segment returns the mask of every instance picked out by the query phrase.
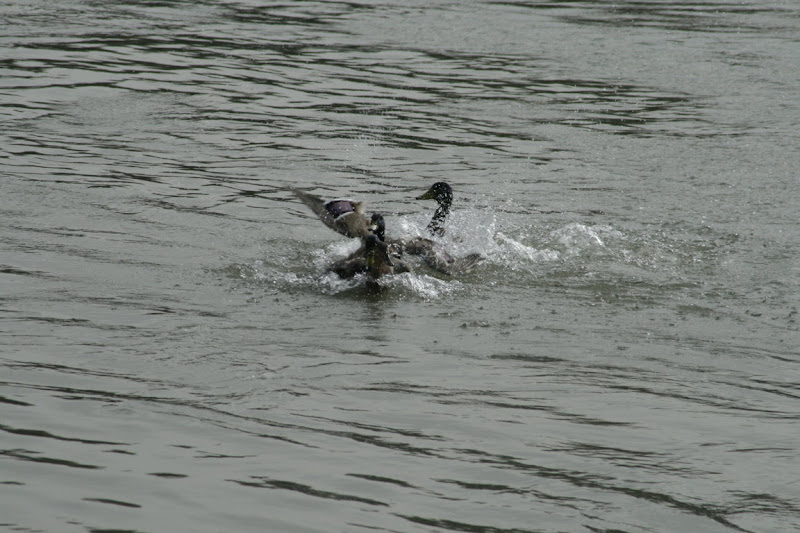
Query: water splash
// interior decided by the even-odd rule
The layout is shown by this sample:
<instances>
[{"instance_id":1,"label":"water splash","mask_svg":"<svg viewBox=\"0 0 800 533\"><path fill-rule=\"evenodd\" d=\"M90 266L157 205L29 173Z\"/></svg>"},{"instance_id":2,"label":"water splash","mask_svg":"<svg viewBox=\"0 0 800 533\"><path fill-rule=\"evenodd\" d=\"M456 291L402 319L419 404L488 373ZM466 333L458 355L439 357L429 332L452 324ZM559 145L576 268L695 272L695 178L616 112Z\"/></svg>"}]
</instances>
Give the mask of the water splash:
<instances>
[{"instance_id":1,"label":"water splash","mask_svg":"<svg viewBox=\"0 0 800 533\"><path fill-rule=\"evenodd\" d=\"M404 294L413 295L428 300L435 300L458 292L463 288L463 284L458 280L446 280L430 276L425 274L411 273L404 273L399 275L385 278L382 282L385 287L391 290L398 290L401 296Z\"/></svg>"},{"instance_id":2,"label":"water splash","mask_svg":"<svg viewBox=\"0 0 800 533\"><path fill-rule=\"evenodd\" d=\"M553 232L553 236L565 247L572 252L578 253L584 249L597 246L601 247L605 247L605 243L600 236L601 232L606 230L606 228L596 227L591 227L578 223L571 223Z\"/></svg>"},{"instance_id":3,"label":"water splash","mask_svg":"<svg viewBox=\"0 0 800 533\"><path fill-rule=\"evenodd\" d=\"M328 295L352 295L357 298L364 296L366 275L358 275L348 279L343 279L333 273L326 271L328 265L337 260L347 256L357 249L360 244L358 240L353 239L329 244L321 248L308 251L301 251L297 257L282 255L229 265L220 270L226 277L238 280L248 286L267 288L276 294L306 291ZM454 279L441 279L422 272L410 272L385 277L381 279L381 284L393 298L417 298L425 300L435 300L457 292L463 288L463 283ZM302 265L304 257L307 265Z\"/></svg>"},{"instance_id":4,"label":"water splash","mask_svg":"<svg viewBox=\"0 0 800 533\"><path fill-rule=\"evenodd\" d=\"M606 224L591 224L574 221L554 225L552 220L541 220L508 205L500 209L472 203L454 212L448 220L447 234L439 241L453 256L459 257L478 252L485 260L467 274L447 277L430 270L421 262L414 272L384 277L381 283L388 289L384 297L430 300L442 298L468 290L507 284L545 283L548 278L555 277L562 283L570 277L579 285L587 278L606 277L617 280L621 278L637 281L648 280L654 283L665 283L681 277L681 257L683 248L680 243L665 242L661 233L624 231ZM365 282L364 276L342 279L326 270L331 263L352 254L361 245L357 239L338 239L321 247L312 245L298 246L296 242L271 243L270 249L279 251L275 255L245 264L233 265L226 270L227 275L255 285L272 287L275 293L301 291L330 295L361 296ZM389 238L427 237L427 215L416 214L387 217Z\"/></svg>"},{"instance_id":5,"label":"water splash","mask_svg":"<svg viewBox=\"0 0 800 533\"><path fill-rule=\"evenodd\" d=\"M562 256L559 252L551 249L539 249L525 244L508 236L501 232L497 232L495 236L496 249L493 259L497 259L502 263L508 266L515 267L521 266L524 264L535 264L556 261Z\"/></svg>"}]
</instances>

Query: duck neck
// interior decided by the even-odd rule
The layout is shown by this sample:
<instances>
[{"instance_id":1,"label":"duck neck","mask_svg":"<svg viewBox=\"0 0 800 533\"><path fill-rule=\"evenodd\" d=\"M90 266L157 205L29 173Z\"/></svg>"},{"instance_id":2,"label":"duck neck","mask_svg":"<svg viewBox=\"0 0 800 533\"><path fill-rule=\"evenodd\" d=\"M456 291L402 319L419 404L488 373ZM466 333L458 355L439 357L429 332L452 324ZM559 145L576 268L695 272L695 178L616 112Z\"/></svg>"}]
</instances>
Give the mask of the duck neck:
<instances>
[{"instance_id":1,"label":"duck neck","mask_svg":"<svg viewBox=\"0 0 800 533\"><path fill-rule=\"evenodd\" d=\"M375 280L379 278L385 274L389 274L393 273L392 264L389 258L387 245L380 240L374 235L369 237L365 245L366 249L365 254L368 277Z\"/></svg>"},{"instance_id":2,"label":"duck neck","mask_svg":"<svg viewBox=\"0 0 800 533\"><path fill-rule=\"evenodd\" d=\"M444 223L449 211L450 206L449 202L445 203L444 202L439 204L430 222L427 227L428 231L433 235L440 236L444 234Z\"/></svg>"},{"instance_id":3,"label":"duck neck","mask_svg":"<svg viewBox=\"0 0 800 533\"><path fill-rule=\"evenodd\" d=\"M367 274L369 279L376 280L387 274L393 274L393 269L381 257L377 257L368 262Z\"/></svg>"}]
</instances>

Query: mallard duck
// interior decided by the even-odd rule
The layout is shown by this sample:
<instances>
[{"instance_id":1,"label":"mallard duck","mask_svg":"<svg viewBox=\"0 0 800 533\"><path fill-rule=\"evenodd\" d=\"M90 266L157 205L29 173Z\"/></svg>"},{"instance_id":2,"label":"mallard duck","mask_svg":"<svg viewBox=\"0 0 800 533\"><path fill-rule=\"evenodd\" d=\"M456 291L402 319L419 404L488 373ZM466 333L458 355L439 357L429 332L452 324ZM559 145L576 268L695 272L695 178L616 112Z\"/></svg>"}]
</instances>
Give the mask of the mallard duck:
<instances>
[{"instance_id":1,"label":"mallard duck","mask_svg":"<svg viewBox=\"0 0 800 533\"><path fill-rule=\"evenodd\" d=\"M394 265L389 255L389 246L374 234L369 236L365 240L365 255L367 267L366 274L367 276L365 284L368 291L373 292L379 292L383 289L378 280L385 275L394 273Z\"/></svg>"},{"instance_id":2,"label":"mallard duck","mask_svg":"<svg viewBox=\"0 0 800 533\"><path fill-rule=\"evenodd\" d=\"M367 267L366 271L369 278L376 280L385 275L394 273L394 264L390 258L388 245L379 239L377 235L371 235L365 239L365 256Z\"/></svg>"},{"instance_id":3,"label":"mallard duck","mask_svg":"<svg viewBox=\"0 0 800 533\"><path fill-rule=\"evenodd\" d=\"M427 192L417 197L418 200L433 199L439 204L427 228L430 234L434 236L440 236L444 235L444 222L449 212L453 198L453 194L451 186L445 182L435 182Z\"/></svg>"},{"instance_id":4,"label":"mallard duck","mask_svg":"<svg viewBox=\"0 0 800 533\"><path fill-rule=\"evenodd\" d=\"M357 238L365 238L372 234L370 228L370 222L365 215L365 207L363 203L347 199L337 199L327 200L303 191L293 189L294 194L317 215L330 228L348 237Z\"/></svg>"},{"instance_id":5,"label":"mallard duck","mask_svg":"<svg viewBox=\"0 0 800 533\"><path fill-rule=\"evenodd\" d=\"M328 269L343 278L350 278L362 273L366 275L365 283L368 290L375 292L382 290L378 280L385 275L395 273L397 266L390 256L389 246L374 234L368 236L359 250L363 253L359 256L352 256L336 262Z\"/></svg>"},{"instance_id":6,"label":"mallard duck","mask_svg":"<svg viewBox=\"0 0 800 533\"><path fill-rule=\"evenodd\" d=\"M375 236L385 247L393 268L393 273L411 272L411 268L407 262L402 258L402 251L398 246L397 241L386 242L385 235L385 220L382 214L376 212L371 216L369 228L371 235ZM364 244L348 256L333 263L326 270L335 273L340 277L345 278L349 278L361 273L365 273L368 269L367 259L366 238Z\"/></svg>"},{"instance_id":7,"label":"mallard duck","mask_svg":"<svg viewBox=\"0 0 800 533\"><path fill-rule=\"evenodd\" d=\"M376 237L381 244L378 248L385 248L394 273L408 272L412 270L407 263L403 260L395 244L390 245L385 242L385 218L379 213L374 213L371 218L369 227L370 235L365 240L364 244L348 256L333 263L326 270L332 272L343 278L350 278L358 274L366 273L369 267L367 257L368 256L367 241L371 235Z\"/></svg>"},{"instance_id":8,"label":"mallard duck","mask_svg":"<svg viewBox=\"0 0 800 533\"><path fill-rule=\"evenodd\" d=\"M442 244L429 238L417 237L402 243L403 252L410 255L420 256L430 268L449 275L465 272L473 268L484 258L480 253L473 253L463 257L455 258L447 252ZM439 204L427 228L428 232L434 237L441 237L445 234L444 223L452 203L453 197L452 187L445 182L436 182L427 191L416 199L434 199Z\"/></svg>"},{"instance_id":9,"label":"mallard duck","mask_svg":"<svg viewBox=\"0 0 800 533\"><path fill-rule=\"evenodd\" d=\"M483 257L478 254L471 254L462 258L453 258L440 243L421 237L409 239L385 239L385 219L380 213L374 213L369 220L365 215L365 204L348 199L337 199L327 200L303 191L293 190L296 196L314 212L327 226L345 236L362 238L365 242L361 247L347 257L334 262L326 269L343 278L349 278L368 271L366 240L371 236L375 236L381 244L378 248L385 248L393 273L412 272L410 264L402 257L405 255L418 256L431 268L448 275L467 271L476 265ZM433 185L430 190L418 198L435 198L439 205L428 227L433 234L443 234L441 224L445 218L452 200L452 190L448 184L440 182ZM438 231L431 230L433 226L438 227Z\"/></svg>"},{"instance_id":10,"label":"mallard duck","mask_svg":"<svg viewBox=\"0 0 800 533\"><path fill-rule=\"evenodd\" d=\"M368 261L367 239L372 236L376 237L381 244L377 248L386 249L387 254L391 253L389 246L385 242L385 218L379 213L373 213L369 220L365 215L365 205L361 202L354 201L349 199L337 199L327 200L312 194L297 189L293 189L294 194L316 214L327 226L345 236L361 238L364 242L361 247L347 257L334 262L326 269L343 278L350 278L358 274L368 272L369 268ZM390 262L394 272L408 272L411 268L397 255L394 263ZM392 250L397 248L393 245Z\"/></svg>"}]
</instances>

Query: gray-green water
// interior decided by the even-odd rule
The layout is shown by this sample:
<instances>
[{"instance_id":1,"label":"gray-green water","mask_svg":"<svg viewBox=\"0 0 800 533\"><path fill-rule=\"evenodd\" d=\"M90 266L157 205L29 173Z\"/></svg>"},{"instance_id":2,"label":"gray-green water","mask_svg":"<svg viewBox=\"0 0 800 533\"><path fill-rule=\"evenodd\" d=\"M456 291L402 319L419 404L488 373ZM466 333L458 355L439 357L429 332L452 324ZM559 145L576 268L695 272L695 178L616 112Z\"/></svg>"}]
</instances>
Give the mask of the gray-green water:
<instances>
[{"instance_id":1,"label":"gray-green water","mask_svg":"<svg viewBox=\"0 0 800 533\"><path fill-rule=\"evenodd\" d=\"M793 0L662 2L334 2L6 0L0 6L0 524L5 531L275 532L786 532L800 529L800 338L798 334L800 172L800 6ZM471 274L448 280L422 272L395 276L380 297L324 274L324 265L356 246L317 221L287 188L361 199L386 215L391 235L423 232L434 205L413 199L438 179L452 183L456 196L446 244L459 253L483 252L486 261Z\"/></svg>"}]
</instances>

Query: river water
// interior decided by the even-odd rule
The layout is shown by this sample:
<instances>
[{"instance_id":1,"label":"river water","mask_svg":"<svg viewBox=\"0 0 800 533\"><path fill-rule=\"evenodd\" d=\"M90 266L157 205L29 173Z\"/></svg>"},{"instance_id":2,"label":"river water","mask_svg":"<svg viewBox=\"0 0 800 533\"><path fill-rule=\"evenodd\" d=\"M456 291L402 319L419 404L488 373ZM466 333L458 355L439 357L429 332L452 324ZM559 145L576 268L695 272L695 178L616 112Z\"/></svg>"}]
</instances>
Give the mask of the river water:
<instances>
[{"instance_id":1,"label":"river water","mask_svg":"<svg viewBox=\"0 0 800 533\"><path fill-rule=\"evenodd\" d=\"M786 532L800 529L800 262L800 5L795 0L560 2L342 2L3 0L0 17L0 530L34 532L176 532ZM327 229L289 190L295 186L323 196L359 198L385 215L390 236L422 234L436 204L414 199L439 179L451 183L456 195L444 243L455 255L480 252L485 261L470 273L448 277L424 270L388 277L381 295L367 293L360 278L343 281L325 273L325 266L359 245Z\"/></svg>"}]
</instances>

